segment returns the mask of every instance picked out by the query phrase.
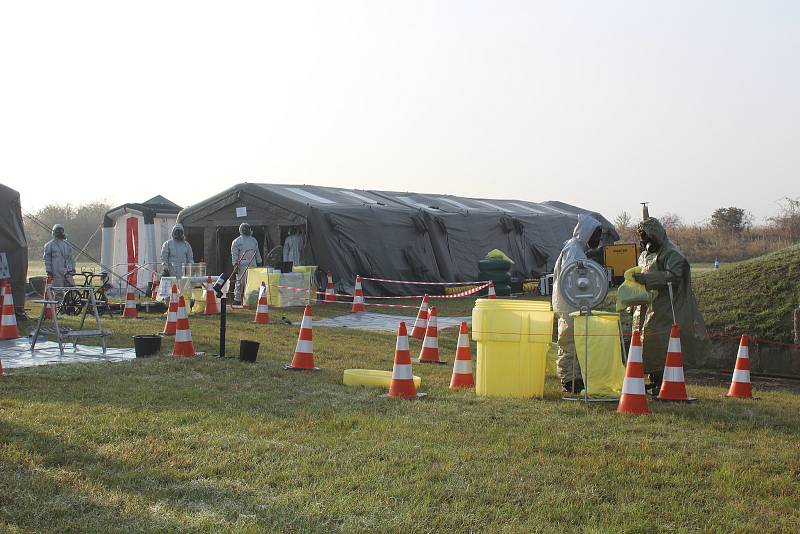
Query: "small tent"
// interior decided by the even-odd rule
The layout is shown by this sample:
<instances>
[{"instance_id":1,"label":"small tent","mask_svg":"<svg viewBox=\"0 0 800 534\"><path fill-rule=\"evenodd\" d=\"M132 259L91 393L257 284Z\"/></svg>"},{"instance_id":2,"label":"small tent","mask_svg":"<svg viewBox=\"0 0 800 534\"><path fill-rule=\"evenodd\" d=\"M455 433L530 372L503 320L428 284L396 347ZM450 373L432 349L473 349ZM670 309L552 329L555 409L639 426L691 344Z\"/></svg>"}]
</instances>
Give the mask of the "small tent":
<instances>
[{"instance_id":1,"label":"small tent","mask_svg":"<svg viewBox=\"0 0 800 534\"><path fill-rule=\"evenodd\" d=\"M158 272L159 268L161 245L171 237L171 231L181 207L159 195L141 203L128 203L109 210L104 217L102 231L101 265L103 272L116 274L110 281L114 287L124 291L124 279L129 285L146 290L153 271Z\"/></svg>"},{"instance_id":2,"label":"small tent","mask_svg":"<svg viewBox=\"0 0 800 534\"><path fill-rule=\"evenodd\" d=\"M0 183L0 253L4 253L9 272L2 275L10 274L10 280L13 298L16 307L19 312L25 304L26 286L28 263L28 247L23 224L20 196L18 192Z\"/></svg>"},{"instance_id":3,"label":"small tent","mask_svg":"<svg viewBox=\"0 0 800 534\"><path fill-rule=\"evenodd\" d=\"M478 261L494 248L505 251L514 261L512 276L533 277L551 271L564 242L570 238L579 214L590 213L603 224L605 245L620 238L611 223L598 213L557 202L534 203L529 201L477 199L434 194L403 193L372 190L354 190L330 187L244 183L235 186L181 211L177 220L183 224L197 261L206 261L210 273L231 272L230 246L241 222L249 222L262 248L262 257L283 244L290 232L300 231L304 237L303 263L333 272L337 291L352 291L355 275L407 281L477 281ZM368 289L371 294L414 294L420 287L370 283Z\"/></svg>"}]
</instances>

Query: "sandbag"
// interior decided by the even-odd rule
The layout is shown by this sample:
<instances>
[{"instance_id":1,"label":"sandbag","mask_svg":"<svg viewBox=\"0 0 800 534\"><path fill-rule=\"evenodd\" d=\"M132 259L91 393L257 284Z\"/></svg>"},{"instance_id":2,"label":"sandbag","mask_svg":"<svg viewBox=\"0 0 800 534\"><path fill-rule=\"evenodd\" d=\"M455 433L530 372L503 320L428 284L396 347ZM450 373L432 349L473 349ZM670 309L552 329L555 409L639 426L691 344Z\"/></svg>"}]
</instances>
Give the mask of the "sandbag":
<instances>
[{"instance_id":1,"label":"sandbag","mask_svg":"<svg viewBox=\"0 0 800 534\"><path fill-rule=\"evenodd\" d=\"M478 265L479 270L484 272L501 271L510 271L512 265L509 261L500 259L482 259L484 260L479 260Z\"/></svg>"},{"instance_id":2,"label":"sandbag","mask_svg":"<svg viewBox=\"0 0 800 534\"><path fill-rule=\"evenodd\" d=\"M514 261L503 252L498 249L494 249L485 255L486 260L503 260L507 262L512 265L514 264Z\"/></svg>"},{"instance_id":3,"label":"sandbag","mask_svg":"<svg viewBox=\"0 0 800 534\"><path fill-rule=\"evenodd\" d=\"M657 291L648 291L645 286L634 279L634 274L641 272L641 267L636 266L624 272L624 281L617 290L616 311L621 311L631 306L646 305L651 304L658 294Z\"/></svg>"}]
</instances>

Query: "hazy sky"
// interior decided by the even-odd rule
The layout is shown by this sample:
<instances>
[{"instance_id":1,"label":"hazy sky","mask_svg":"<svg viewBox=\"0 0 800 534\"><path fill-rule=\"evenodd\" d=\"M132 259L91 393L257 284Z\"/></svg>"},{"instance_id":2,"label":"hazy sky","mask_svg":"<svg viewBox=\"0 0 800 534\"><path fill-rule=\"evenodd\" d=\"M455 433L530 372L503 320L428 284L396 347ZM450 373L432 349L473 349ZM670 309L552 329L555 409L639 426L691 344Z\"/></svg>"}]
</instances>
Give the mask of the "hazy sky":
<instances>
[{"instance_id":1,"label":"hazy sky","mask_svg":"<svg viewBox=\"0 0 800 534\"><path fill-rule=\"evenodd\" d=\"M115 203L142 201L158 193L186 206L239 182L301 183L533 200L555 199L598 210L611 218L624 209L637 214L639 200L653 201L653 213L676 212L689 221L705 219L715 207L734 205L751 210L757 218L774 213L781 196L800 197L800 1L522 1L384 2L378 1L260 2L48 2L0 0L0 181L21 191L26 209L57 201L79 202L99 198Z\"/></svg>"}]
</instances>

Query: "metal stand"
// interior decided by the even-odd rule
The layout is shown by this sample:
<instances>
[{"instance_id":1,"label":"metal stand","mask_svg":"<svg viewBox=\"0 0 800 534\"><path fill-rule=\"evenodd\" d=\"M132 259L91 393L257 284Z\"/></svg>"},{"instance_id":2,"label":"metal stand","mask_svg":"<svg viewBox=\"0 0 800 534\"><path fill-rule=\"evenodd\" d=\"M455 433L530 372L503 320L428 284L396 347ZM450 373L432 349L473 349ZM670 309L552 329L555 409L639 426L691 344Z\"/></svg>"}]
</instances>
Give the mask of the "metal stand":
<instances>
[{"instance_id":1,"label":"metal stand","mask_svg":"<svg viewBox=\"0 0 800 534\"><path fill-rule=\"evenodd\" d=\"M64 341L72 340L74 351L77 347L78 338L85 338L100 337L102 346L103 354L106 355L106 337L111 336L112 331L102 329L97 308L97 304L94 293L96 288L88 286L86 287L49 287L55 298L38 300L33 301L42 304L40 315L35 328L31 333L31 352L34 352L37 341L40 336L51 335L56 337L61 355L64 355ZM79 292L81 296L82 309L80 315L80 323L78 329L72 329L59 325L57 309L69 292ZM84 328L87 313L91 306L96 328ZM52 306L53 326L45 326L45 313L48 306Z\"/></svg>"},{"instance_id":2,"label":"metal stand","mask_svg":"<svg viewBox=\"0 0 800 534\"><path fill-rule=\"evenodd\" d=\"M226 354L226 327L227 305L227 296L223 295L220 299L220 339L219 358L225 358Z\"/></svg>"}]
</instances>

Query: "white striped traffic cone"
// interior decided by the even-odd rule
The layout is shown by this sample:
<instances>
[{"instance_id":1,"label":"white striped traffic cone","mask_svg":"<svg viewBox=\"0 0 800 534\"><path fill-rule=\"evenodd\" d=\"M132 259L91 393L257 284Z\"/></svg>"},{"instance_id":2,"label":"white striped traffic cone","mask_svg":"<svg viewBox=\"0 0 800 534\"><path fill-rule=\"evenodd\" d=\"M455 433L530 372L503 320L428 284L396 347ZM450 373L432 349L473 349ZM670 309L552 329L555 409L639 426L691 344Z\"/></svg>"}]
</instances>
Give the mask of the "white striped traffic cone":
<instances>
[{"instance_id":1,"label":"white striped traffic cone","mask_svg":"<svg viewBox=\"0 0 800 534\"><path fill-rule=\"evenodd\" d=\"M490 299L496 299L497 297L493 282L489 281L487 298Z\"/></svg>"},{"instance_id":2,"label":"white striped traffic cone","mask_svg":"<svg viewBox=\"0 0 800 534\"><path fill-rule=\"evenodd\" d=\"M179 300L178 299L177 286L173 282L171 289L170 298L166 321L164 329L162 333L164 335L175 335L177 328L177 316Z\"/></svg>"},{"instance_id":3,"label":"white striped traffic cone","mask_svg":"<svg viewBox=\"0 0 800 534\"><path fill-rule=\"evenodd\" d=\"M738 351L730 387L726 396L747 399L754 399L752 392L752 386L750 378L749 341L748 335L742 335Z\"/></svg>"},{"instance_id":4,"label":"white striped traffic cone","mask_svg":"<svg viewBox=\"0 0 800 534\"><path fill-rule=\"evenodd\" d=\"M356 313L365 311L365 302L363 294L361 279L359 275L356 276L354 294L351 310L351 312Z\"/></svg>"},{"instance_id":5,"label":"white striped traffic cone","mask_svg":"<svg viewBox=\"0 0 800 534\"><path fill-rule=\"evenodd\" d=\"M644 368L643 364L641 338L639 330L635 330L633 333L629 350L625 376L622 388L622 394L619 401L617 412L622 413L638 415L645 415L649 413L644 380Z\"/></svg>"},{"instance_id":6,"label":"white striped traffic cone","mask_svg":"<svg viewBox=\"0 0 800 534\"><path fill-rule=\"evenodd\" d=\"M448 363L440 359L438 343L437 314L435 306L429 309L428 324L419 357L417 363L433 363L443 364Z\"/></svg>"},{"instance_id":7,"label":"white striped traffic cone","mask_svg":"<svg viewBox=\"0 0 800 534\"><path fill-rule=\"evenodd\" d=\"M258 324L269 324L269 311L267 293L267 289L263 281L260 288L255 317L253 323Z\"/></svg>"},{"instance_id":8,"label":"white striped traffic cone","mask_svg":"<svg viewBox=\"0 0 800 534\"><path fill-rule=\"evenodd\" d=\"M6 279L2 284L2 291L3 295L2 302L2 314L0 317L0 340L15 339L21 337L18 330L11 286Z\"/></svg>"},{"instance_id":9,"label":"white striped traffic cone","mask_svg":"<svg viewBox=\"0 0 800 534\"><path fill-rule=\"evenodd\" d=\"M186 310L184 297L180 295L177 314L177 323L174 346L172 356L181 357L192 357L196 356L195 349L192 340L188 317Z\"/></svg>"},{"instance_id":10,"label":"white striped traffic cone","mask_svg":"<svg viewBox=\"0 0 800 534\"><path fill-rule=\"evenodd\" d=\"M136 302L132 290L129 286L126 297L126 303L122 314L122 318L137 318L137 313Z\"/></svg>"},{"instance_id":11,"label":"white striped traffic cone","mask_svg":"<svg viewBox=\"0 0 800 534\"><path fill-rule=\"evenodd\" d=\"M418 311L418 314L412 330L411 337L419 339L424 339L428 323L429 303L429 299L428 295L424 295Z\"/></svg>"},{"instance_id":12,"label":"white striped traffic cone","mask_svg":"<svg viewBox=\"0 0 800 534\"><path fill-rule=\"evenodd\" d=\"M658 398L660 400L686 402L697 400L687 396L683 368L683 360L680 336L680 327L676 324L672 326L671 331L662 383Z\"/></svg>"},{"instance_id":13,"label":"white striped traffic cone","mask_svg":"<svg viewBox=\"0 0 800 534\"><path fill-rule=\"evenodd\" d=\"M468 326L466 322L461 322L460 327L452 377L451 378L450 389L455 389L472 388L475 386L473 372Z\"/></svg>"},{"instance_id":14,"label":"white striped traffic cone","mask_svg":"<svg viewBox=\"0 0 800 534\"><path fill-rule=\"evenodd\" d=\"M425 393L417 393L412 370L412 366L409 347L406 323L401 321L399 325L396 343L395 355L391 380L389 390L386 396L392 398L414 399L424 397Z\"/></svg>"},{"instance_id":15,"label":"white striped traffic cone","mask_svg":"<svg viewBox=\"0 0 800 534\"><path fill-rule=\"evenodd\" d=\"M291 363L284 366L284 369L291 370L320 370L314 365L313 350L313 326L312 319L313 311L311 305L306 305L303 317L294 355Z\"/></svg>"},{"instance_id":16,"label":"white striped traffic cone","mask_svg":"<svg viewBox=\"0 0 800 534\"><path fill-rule=\"evenodd\" d=\"M336 300L335 295L333 281L333 276L332 272L327 272L327 282L325 292L325 302L333 302Z\"/></svg>"}]
</instances>

